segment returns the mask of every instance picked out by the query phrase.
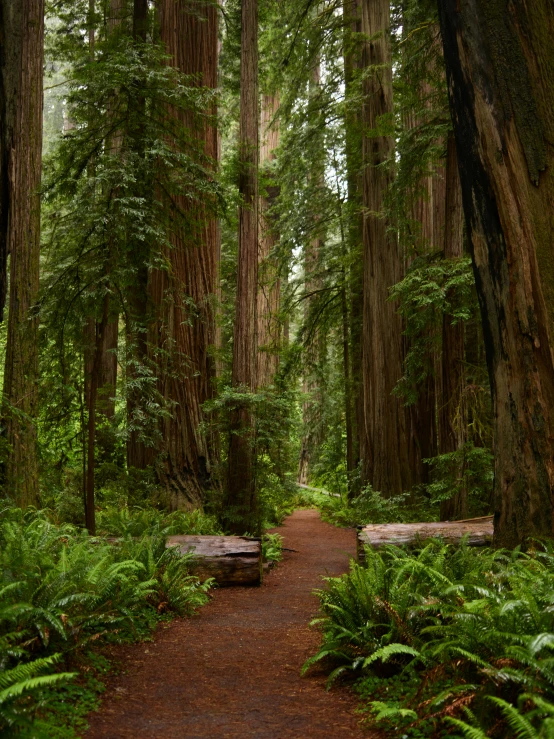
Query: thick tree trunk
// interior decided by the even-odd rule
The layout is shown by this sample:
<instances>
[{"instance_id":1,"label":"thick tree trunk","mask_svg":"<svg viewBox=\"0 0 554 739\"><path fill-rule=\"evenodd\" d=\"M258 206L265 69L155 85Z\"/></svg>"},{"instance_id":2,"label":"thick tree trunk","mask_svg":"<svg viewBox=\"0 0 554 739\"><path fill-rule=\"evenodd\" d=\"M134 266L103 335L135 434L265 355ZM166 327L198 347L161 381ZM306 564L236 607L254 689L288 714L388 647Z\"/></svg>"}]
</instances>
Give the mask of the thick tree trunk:
<instances>
[{"instance_id":1,"label":"thick tree trunk","mask_svg":"<svg viewBox=\"0 0 554 739\"><path fill-rule=\"evenodd\" d=\"M386 135L365 135L363 139L363 157L364 165L362 193L364 211L363 229L364 269L362 350L363 411L364 425L360 431L363 480L385 495L394 495L411 488L414 480L410 462L407 415L403 406L391 393L402 373L402 325L395 306L388 299L389 288L402 278L402 262L396 240L382 215L384 195L389 185L391 175L386 165L382 166L393 155L393 138ZM366 36L362 59L364 68L374 68L364 85L363 121L367 129L377 129L383 116L392 116L392 70L389 31L389 0L364 0L362 4L362 31Z\"/></svg>"},{"instance_id":2,"label":"thick tree trunk","mask_svg":"<svg viewBox=\"0 0 554 739\"><path fill-rule=\"evenodd\" d=\"M465 333L463 321L452 326L451 318L445 316L443 320L442 335L442 350L440 370L438 414L438 453L443 454L458 451L463 447L467 437L467 416L464 389ZM455 141L452 133L448 138L445 177L446 190L445 199L444 258L460 259L463 255L463 210ZM464 519L467 515L467 487L460 482L459 490L452 498L440 504L440 520ZM452 471L461 482L464 471L462 465Z\"/></svg>"},{"instance_id":3,"label":"thick tree trunk","mask_svg":"<svg viewBox=\"0 0 554 739\"><path fill-rule=\"evenodd\" d=\"M273 252L279 240L275 220L269 212L278 194L278 186L274 184L269 167L276 155L276 150L279 145L279 122L277 117L279 106L279 94L268 95L264 94L262 98L261 115L260 169L268 168L265 174L268 181L265 192L260 198L260 227L258 260L259 264L259 282L257 312L258 328L258 348L257 383L259 387L271 384L278 369L281 329L279 320L280 300L280 285L278 261Z\"/></svg>"},{"instance_id":4,"label":"thick tree trunk","mask_svg":"<svg viewBox=\"0 0 554 739\"><path fill-rule=\"evenodd\" d=\"M216 288L217 232L214 203L206 203L203 194L191 192L191 199L180 196L174 199L175 207L191 216L188 228L176 227L171 235L172 248L166 254L170 270L153 270L150 279L149 292L156 318L149 330L150 343L154 347L152 360L156 362L160 393L172 407L170 417L161 422L161 447L157 450L156 468L160 482L166 489L171 507L201 506L206 490L210 488L214 451L210 440L200 428L203 418L202 404L212 396L213 362L208 349L214 342L213 298ZM202 86L215 89L217 82L217 9L213 4L200 0L186 1L162 0L159 12L159 33L174 66L187 75L195 75ZM217 155L217 136L215 126L197 123L192 115L170 109L167 114L179 117L181 123L189 127L199 146L215 162Z\"/></svg>"},{"instance_id":5,"label":"thick tree trunk","mask_svg":"<svg viewBox=\"0 0 554 739\"><path fill-rule=\"evenodd\" d=\"M493 405L495 470L495 544L511 547L531 536L551 536L553 532L554 446L554 358L552 345L554 326L554 264L552 235L554 231L554 150L550 136L554 128L554 53L551 41L554 34L554 14L550 0L511 0L439 0L439 11L466 222L481 310Z\"/></svg>"},{"instance_id":6,"label":"thick tree trunk","mask_svg":"<svg viewBox=\"0 0 554 739\"><path fill-rule=\"evenodd\" d=\"M234 388L254 391L257 384L257 297L258 275L258 82L258 0L242 0L241 11L240 112L239 145L240 168L239 189L242 199L239 211L239 245L237 269L237 287L232 368L232 384ZM237 533L256 530L259 526L255 468L255 435L253 413L246 403L234 409L231 421L227 490L227 510L230 529Z\"/></svg>"},{"instance_id":7,"label":"thick tree trunk","mask_svg":"<svg viewBox=\"0 0 554 739\"><path fill-rule=\"evenodd\" d=\"M20 0L16 3L0 0L0 67L0 302L5 294L4 268L6 253L10 253L10 288L8 326L3 394L3 412L8 453L5 469L5 489L17 505L26 506L38 503L37 435L35 421L37 411L38 347L37 335L38 317L34 309L38 298L40 238L40 188L42 144L42 101L44 14L44 0Z\"/></svg>"},{"instance_id":8,"label":"thick tree trunk","mask_svg":"<svg viewBox=\"0 0 554 739\"><path fill-rule=\"evenodd\" d=\"M410 465L414 473L415 482L426 484L429 480L429 467L422 461L437 455L437 425L436 420L437 390L437 371L440 360L437 356L428 357L428 374L417 390L418 394L416 402L407 408L407 413L411 437L414 442L410 448ZM407 269L414 258L437 251L441 246L444 239L445 211L445 194L444 169L438 166L435 171L426 176L418 184L425 194L414 202L411 209L411 216L418 230L413 234L409 250L405 255ZM421 119L411 114L406 117L405 124L407 128L415 128L421 125ZM424 82L419 90L424 99L429 93L429 87ZM405 353L409 352L409 339L404 339Z\"/></svg>"}]
</instances>

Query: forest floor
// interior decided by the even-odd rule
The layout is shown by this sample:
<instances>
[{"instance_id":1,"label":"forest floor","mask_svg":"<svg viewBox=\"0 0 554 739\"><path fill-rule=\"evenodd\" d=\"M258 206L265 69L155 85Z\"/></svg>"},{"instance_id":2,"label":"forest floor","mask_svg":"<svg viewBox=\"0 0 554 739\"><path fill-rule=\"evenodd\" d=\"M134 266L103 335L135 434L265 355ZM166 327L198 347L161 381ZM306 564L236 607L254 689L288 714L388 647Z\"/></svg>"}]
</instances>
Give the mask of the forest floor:
<instances>
[{"instance_id":1,"label":"forest floor","mask_svg":"<svg viewBox=\"0 0 554 739\"><path fill-rule=\"evenodd\" d=\"M89 717L90 727L85 739L203 739L207 738L306 739L354 739L368 737L355 713L357 699L352 691L337 686L325 692L326 673L313 667L306 676L299 675L302 665L317 649L321 635L308 625L317 610L317 599L311 592L322 585L321 575L335 576L347 571L349 559L355 555L356 536L353 530L337 528L322 522L316 510L300 510L294 512L277 531L284 537L284 546L295 551L285 552L282 562L266 576L261 587L236 587L217 590L211 602L190 619L178 619L158 629L153 642L117 648L116 657L123 670L109 681L100 710Z\"/></svg>"}]
</instances>

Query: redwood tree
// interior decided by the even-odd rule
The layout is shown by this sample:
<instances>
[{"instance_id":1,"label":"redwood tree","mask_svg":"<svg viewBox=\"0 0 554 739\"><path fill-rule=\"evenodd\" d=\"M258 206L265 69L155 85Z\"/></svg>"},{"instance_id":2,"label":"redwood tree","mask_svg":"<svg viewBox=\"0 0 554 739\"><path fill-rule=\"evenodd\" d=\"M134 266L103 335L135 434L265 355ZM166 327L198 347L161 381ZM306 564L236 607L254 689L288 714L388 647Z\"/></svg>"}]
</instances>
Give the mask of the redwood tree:
<instances>
[{"instance_id":1,"label":"redwood tree","mask_svg":"<svg viewBox=\"0 0 554 739\"><path fill-rule=\"evenodd\" d=\"M239 236L237 270L237 287L232 360L232 385L237 390L254 391L257 384L257 311L258 261L258 135L259 125L258 102L258 0L242 0L241 7L240 104L239 141L239 189L241 197L239 212ZM257 496L255 476L255 455L254 418L248 402L238 402L232 413L228 465L227 498L226 502L230 528L240 533L257 528Z\"/></svg>"},{"instance_id":2,"label":"redwood tree","mask_svg":"<svg viewBox=\"0 0 554 739\"><path fill-rule=\"evenodd\" d=\"M154 269L150 277L149 292L155 318L149 329L149 338L158 372L159 391L170 407L170 413L161 423L161 446L157 450L156 466L159 480L166 487L171 507L200 505L206 489L210 487L214 450L201 425L203 418L202 404L213 395L214 364L208 350L214 342L213 297L216 291L217 227L213 203L201 193L192 192L189 198L180 195L173 198L173 207L187 218L188 227L172 227L171 248L166 252L167 269ZM215 4L201 0L163 0L159 7L159 33L174 66L187 75L192 75L198 85L209 89L217 87L217 9ZM177 117L180 124L188 127L195 145L206 157L205 166L209 167L217 160L217 135L215 121L203 120L182 110L168 109L168 115Z\"/></svg>"},{"instance_id":3,"label":"redwood tree","mask_svg":"<svg viewBox=\"0 0 554 739\"><path fill-rule=\"evenodd\" d=\"M459 451L467 440L467 423L466 400L464 395L465 373L465 329L462 320L453 325L451 316L444 316L442 330L442 351L440 359L440 372L438 380L438 453L443 454ZM448 138L445 170L444 217L444 232L443 241L445 258L458 259L463 256L463 213L455 141L452 132ZM465 519L468 511L467 488L461 483L460 487L452 498L441 503L440 510L441 520ZM455 471L457 479L461 481L464 470L459 466Z\"/></svg>"},{"instance_id":4,"label":"redwood tree","mask_svg":"<svg viewBox=\"0 0 554 739\"><path fill-rule=\"evenodd\" d=\"M554 215L554 148L551 135L554 130L554 53L551 42L554 32L554 13L551 0L439 0L439 12L467 229L481 311L493 406L495 473L495 544L512 547L530 536L551 536L553 532L554 446L554 264L553 251Z\"/></svg>"},{"instance_id":5,"label":"redwood tree","mask_svg":"<svg viewBox=\"0 0 554 739\"><path fill-rule=\"evenodd\" d=\"M6 255L10 254L10 285L8 327L2 409L8 453L5 469L5 488L18 505L24 506L38 503L37 439L35 421L37 409L38 344L37 339L38 317L35 309L38 296L40 235L40 202L39 191L41 174L44 11L44 0L0 0L0 299L2 306L5 294L5 275Z\"/></svg>"},{"instance_id":6,"label":"redwood tree","mask_svg":"<svg viewBox=\"0 0 554 739\"><path fill-rule=\"evenodd\" d=\"M363 313L362 344L363 422L359 431L363 479L385 495L394 495L412 487L413 472L410 466L408 426L405 409L391 393L402 374L402 325L395 306L388 300L389 288L401 279L402 260L396 239L382 215L385 193L393 176L386 164L393 152L393 138L386 129L392 114L392 66L389 33L390 0L363 0L361 32L366 36L362 56L362 67L369 71L364 86L363 124L365 129L362 152L364 164L362 188L363 216Z\"/></svg>"},{"instance_id":7,"label":"redwood tree","mask_svg":"<svg viewBox=\"0 0 554 739\"><path fill-rule=\"evenodd\" d=\"M261 127L260 166L265 176L265 192L260 195L259 210L260 224L258 260L259 264L259 285L257 310L258 330L257 345L258 343L257 383L260 387L272 383L279 364L279 348L281 333L281 327L279 321L280 299L280 284L278 264L274 251L278 241L275 219L270 211L278 194L278 187L275 183L275 177L271 170L271 163L275 160L276 150L279 145L279 122L278 118L279 100L278 94L263 94L262 98L261 115Z\"/></svg>"}]
</instances>

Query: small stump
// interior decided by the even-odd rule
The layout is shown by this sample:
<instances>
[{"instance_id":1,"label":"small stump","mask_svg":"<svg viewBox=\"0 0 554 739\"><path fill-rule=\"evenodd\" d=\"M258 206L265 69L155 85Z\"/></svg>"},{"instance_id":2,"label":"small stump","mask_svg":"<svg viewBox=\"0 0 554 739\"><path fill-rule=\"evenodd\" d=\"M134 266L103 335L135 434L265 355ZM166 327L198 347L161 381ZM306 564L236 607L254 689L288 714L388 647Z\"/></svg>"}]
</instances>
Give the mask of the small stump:
<instances>
[{"instance_id":1,"label":"small stump","mask_svg":"<svg viewBox=\"0 0 554 739\"><path fill-rule=\"evenodd\" d=\"M190 572L203 580L213 577L219 586L238 585L260 585L262 578L262 560L261 539L256 538L233 536L182 535L168 537L166 546L171 547L178 547L182 554L190 552L194 554L190 566Z\"/></svg>"}]
</instances>

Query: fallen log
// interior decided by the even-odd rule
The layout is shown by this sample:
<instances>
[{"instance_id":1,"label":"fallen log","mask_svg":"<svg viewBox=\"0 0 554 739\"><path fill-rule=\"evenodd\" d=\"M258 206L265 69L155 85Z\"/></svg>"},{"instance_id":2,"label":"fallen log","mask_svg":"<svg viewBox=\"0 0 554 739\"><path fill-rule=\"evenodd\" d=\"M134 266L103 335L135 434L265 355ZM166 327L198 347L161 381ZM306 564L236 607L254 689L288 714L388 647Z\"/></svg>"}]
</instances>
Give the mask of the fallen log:
<instances>
[{"instance_id":1,"label":"fallen log","mask_svg":"<svg viewBox=\"0 0 554 739\"><path fill-rule=\"evenodd\" d=\"M168 537L166 547L178 547L183 554L191 552L195 556L191 559L190 572L203 580L213 577L220 586L235 585L260 585L262 578L262 562L261 539L236 536L178 535Z\"/></svg>"},{"instance_id":2,"label":"fallen log","mask_svg":"<svg viewBox=\"0 0 554 739\"><path fill-rule=\"evenodd\" d=\"M357 538L357 549L358 561L363 561L365 547L378 548L384 544L405 545L410 546L431 538L439 538L449 544L459 544L464 535L468 537L468 545L473 546L486 546L492 544L493 532L493 516L479 517L460 521L432 522L401 524L371 524L359 528Z\"/></svg>"}]
</instances>

